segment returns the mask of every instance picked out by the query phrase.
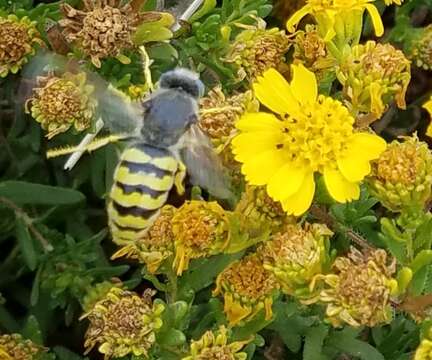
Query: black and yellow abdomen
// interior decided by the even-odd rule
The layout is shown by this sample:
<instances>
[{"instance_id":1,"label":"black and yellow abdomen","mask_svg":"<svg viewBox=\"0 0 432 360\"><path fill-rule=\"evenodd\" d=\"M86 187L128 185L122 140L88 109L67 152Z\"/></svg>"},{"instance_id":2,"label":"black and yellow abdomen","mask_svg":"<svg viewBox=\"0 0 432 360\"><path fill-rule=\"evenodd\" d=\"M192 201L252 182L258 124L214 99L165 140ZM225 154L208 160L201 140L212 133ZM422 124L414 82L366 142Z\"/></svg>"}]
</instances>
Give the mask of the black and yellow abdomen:
<instances>
[{"instance_id":1,"label":"black and yellow abdomen","mask_svg":"<svg viewBox=\"0 0 432 360\"><path fill-rule=\"evenodd\" d=\"M108 210L109 224L114 242L118 244L126 244L134 241L141 234L147 230L157 216L161 207L165 204L169 192L173 186L175 177L179 164L172 152L167 149L158 148L144 144L134 144L123 152L118 166L114 174L114 180L108 204Z\"/></svg>"}]
</instances>

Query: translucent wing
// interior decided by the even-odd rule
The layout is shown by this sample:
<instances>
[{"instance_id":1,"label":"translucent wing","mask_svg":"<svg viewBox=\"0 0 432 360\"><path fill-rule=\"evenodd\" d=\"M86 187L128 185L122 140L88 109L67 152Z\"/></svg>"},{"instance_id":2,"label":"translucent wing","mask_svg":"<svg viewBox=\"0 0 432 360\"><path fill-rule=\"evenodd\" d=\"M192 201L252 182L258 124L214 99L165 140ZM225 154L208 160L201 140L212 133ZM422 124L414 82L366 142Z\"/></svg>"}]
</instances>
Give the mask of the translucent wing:
<instances>
[{"instance_id":1,"label":"translucent wing","mask_svg":"<svg viewBox=\"0 0 432 360\"><path fill-rule=\"evenodd\" d=\"M180 155L182 160L185 164L192 183L206 189L209 193L218 198L227 199L231 197L232 193L230 189L230 181L222 164L219 158L216 154L210 141L204 133L199 129L198 125L193 125L188 132L184 135L180 151Z\"/></svg>"},{"instance_id":2,"label":"translucent wing","mask_svg":"<svg viewBox=\"0 0 432 360\"><path fill-rule=\"evenodd\" d=\"M37 84L38 77L50 74L54 74L58 76L66 72L82 72L86 74L87 83L95 88L93 95L97 100L98 105L95 120L100 118L111 132L116 133L134 133L142 122L141 107L140 103L133 103L122 93L114 88L97 74L89 71L81 64L77 61L55 53L47 51L39 51L24 68L20 90L21 97L19 107L32 96L33 89Z\"/></svg>"}]
</instances>

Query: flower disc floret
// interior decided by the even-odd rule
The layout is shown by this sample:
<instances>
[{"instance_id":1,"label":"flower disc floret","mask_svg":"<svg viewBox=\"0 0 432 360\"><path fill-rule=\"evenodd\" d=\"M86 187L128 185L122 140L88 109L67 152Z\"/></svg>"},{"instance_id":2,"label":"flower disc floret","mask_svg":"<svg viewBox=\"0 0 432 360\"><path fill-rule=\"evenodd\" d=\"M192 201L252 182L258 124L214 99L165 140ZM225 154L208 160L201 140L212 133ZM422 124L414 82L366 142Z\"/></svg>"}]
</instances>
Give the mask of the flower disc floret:
<instances>
[{"instance_id":1,"label":"flower disc floret","mask_svg":"<svg viewBox=\"0 0 432 360\"><path fill-rule=\"evenodd\" d=\"M290 214L301 215L310 207L315 191L314 174L318 172L324 175L325 184L331 196L339 203L358 199L360 193L359 183L370 171L370 161L378 157L386 146L386 142L375 134L354 132L354 120L342 103L329 97L318 95L315 75L302 65L292 65L293 75L290 85L275 69L268 70L253 86L259 101L277 115L262 112L254 113L247 113L236 123L240 133L233 141L233 150L236 160L243 163L242 171L249 183L253 185L267 185L267 192L275 201L281 201L284 210Z\"/></svg>"}]
</instances>

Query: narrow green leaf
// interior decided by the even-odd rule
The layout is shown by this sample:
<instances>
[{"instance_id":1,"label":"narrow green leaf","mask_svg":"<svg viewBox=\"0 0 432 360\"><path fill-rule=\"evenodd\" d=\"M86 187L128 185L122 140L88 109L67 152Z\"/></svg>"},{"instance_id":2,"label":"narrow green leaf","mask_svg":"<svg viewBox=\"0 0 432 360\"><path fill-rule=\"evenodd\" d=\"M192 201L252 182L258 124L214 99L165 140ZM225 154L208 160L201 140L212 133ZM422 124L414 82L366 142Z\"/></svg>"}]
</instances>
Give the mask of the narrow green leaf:
<instances>
[{"instance_id":1,"label":"narrow green leaf","mask_svg":"<svg viewBox=\"0 0 432 360\"><path fill-rule=\"evenodd\" d=\"M363 341L353 338L351 334L342 331L333 333L325 345L331 346L342 352L346 353L359 358L363 360L385 360L384 356L375 348L367 343Z\"/></svg>"},{"instance_id":2,"label":"narrow green leaf","mask_svg":"<svg viewBox=\"0 0 432 360\"><path fill-rule=\"evenodd\" d=\"M428 265L432 263L432 250L421 250L417 255L412 262L410 266L414 274L423 267Z\"/></svg>"},{"instance_id":3,"label":"narrow green leaf","mask_svg":"<svg viewBox=\"0 0 432 360\"><path fill-rule=\"evenodd\" d=\"M11 181L0 182L0 197L4 197L18 204L47 205L64 205L75 204L84 201L85 199L84 195L78 191L66 188L52 186L26 182L22 181Z\"/></svg>"},{"instance_id":4,"label":"narrow green leaf","mask_svg":"<svg viewBox=\"0 0 432 360\"><path fill-rule=\"evenodd\" d=\"M15 231L17 240L22 254L28 268L33 271L36 269L38 260L36 251L33 240L30 234L26 224L21 217L18 216L15 221L16 223Z\"/></svg>"}]
</instances>

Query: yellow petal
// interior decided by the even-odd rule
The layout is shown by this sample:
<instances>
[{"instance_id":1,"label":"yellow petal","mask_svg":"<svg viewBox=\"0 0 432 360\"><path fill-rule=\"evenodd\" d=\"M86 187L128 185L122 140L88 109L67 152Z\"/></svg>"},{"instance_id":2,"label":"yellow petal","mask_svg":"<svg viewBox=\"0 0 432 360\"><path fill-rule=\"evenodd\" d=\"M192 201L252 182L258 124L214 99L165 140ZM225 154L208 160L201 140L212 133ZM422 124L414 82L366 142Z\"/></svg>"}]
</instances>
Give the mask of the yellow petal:
<instances>
[{"instance_id":1,"label":"yellow petal","mask_svg":"<svg viewBox=\"0 0 432 360\"><path fill-rule=\"evenodd\" d=\"M281 114L285 114L287 113L292 115L299 109L299 105L292 93L290 86L284 77L279 72L274 69L270 69L264 72L263 76L259 77L257 82L253 86L256 96L261 103L276 113Z\"/></svg>"},{"instance_id":2,"label":"yellow petal","mask_svg":"<svg viewBox=\"0 0 432 360\"><path fill-rule=\"evenodd\" d=\"M378 118L383 114L385 110L385 106L382 100L382 97L384 93L384 88L377 82L373 82L369 87L369 91L371 102L371 112L375 114Z\"/></svg>"},{"instance_id":3,"label":"yellow petal","mask_svg":"<svg viewBox=\"0 0 432 360\"><path fill-rule=\"evenodd\" d=\"M274 131L280 131L283 126L283 122L276 118L273 114L261 112L255 113L247 113L238 120L236 124L237 129L245 132L249 132Z\"/></svg>"},{"instance_id":4,"label":"yellow petal","mask_svg":"<svg viewBox=\"0 0 432 360\"><path fill-rule=\"evenodd\" d=\"M343 203L349 201L358 199L360 195L360 189L358 183L350 182L343 176L339 170L335 170L326 168L324 170L324 180L328 191L331 196L337 201Z\"/></svg>"},{"instance_id":5,"label":"yellow petal","mask_svg":"<svg viewBox=\"0 0 432 360\"><path fill-rule=\"evenodd\" d=\"M292 92L295 97L302 105L307 104L311 104L315 102L317 97L318 91L316 78L314 73L305 68L302 64L297 65L292 65L292 80L290 84Z\"/></svg>"},{"instance_id":6,"label":"yellow petal","mask_svg":"<svg viewBox=\"0 0 432 360\"><path fill-rule=\"evenodd\" d=\"M308 210L312 202L315 190L315 184L314 180L313 173L310 173L305 175L303 182L296 193L285 199L281 203L284 210L290 215L300 216Z\"/></svg>"},{"instance_id":7,"label":"yellow petal","mask_svg":"<svg viewBox=\"0 0 432 360\"><path fill-rule=\"evenodd\" d=\"M430 137L431 139L432 137L432 120L431 123L430 121L426 131L426 136Z\"/></svg>"},{"instance_id":8,"label":"yellow petal","mask_svg":"<svg viewBox=\"0 0 432 360\"><path fill-rule=\"evenodd\" d=\"M375 5L371 4L365 4L365 8L366 8L371 18L375 30L375 34L378 38L384 34L384 27L379 13Z\"/></svg>"},{"instance_id":9,"label":"yellow petal","mask_svg":"<svg viewBox=\"0 0 432 360\"><path fill-rule=\"evenodd\" d=\"M241 162L245 162L253 158L257 155L266 151L273 150L277 149L276 145L283 141L283 133L263 132L261 133L248 133L240 134L235 137L232 142L232 149L235 156L236 160Z\"/></svg>"},{"instance_id":10,"label":"yellow petal","mask_svg":"<svg viewBox=\"0 0 432 360\"><path fill-rule=\"evenodd\" d=\"M377 159L381 153L385 151L387 144L384 139L375 134L361 132L353 135L348 144L347 154L344 156L349 157L354 157L366 160L370 160Z\"/></svg>"},{"instance_id":11,"label":"yellow petal","mask_svg":"<svg viewBox=\"0 0 432 360\"><path fill-rule=\"evenodd\" d=\"M427 110L432 117L432 97L430 100L426 102L423 106L423 108Z\"/></svg>"},{"instance_id":12,"label":"yellow petal","mask_svg":"<svg viewBox=\"0 0 432 360\"><path fill-rule=\"evenodd\" d=\"M358 182L364 179L364 177L370 173L371 169L369 161L364 161L363 159L359 160L353 156L348 158L338 159L337 161L338 167L342 174L348 181L353 182Z\"/></svg>"},{"instance_id":13,"label":"yellow petal","mask_svg":"<svg viewBox=\"0 0 432 360\"><path fill-rule=\"evenodd\" d=\"M253 185L263 185L267 184L270 179L285 163L286 162L280 151L276 150L270 150L256 156L242 166L242 172L245 176L248 182Z\"/></svg>"},{"instance_id":14,"label":"yellow petal","mask_svg":"<svg viewBox=\"0 0 432 360\"><path fill-rule=\"evenodd\" d=\"M294 167L292 163L287 163L279 169L269 181L267 188L268 195L274 199L280 201L288 197L297 192L299 188L302 184L305 176L305 169Z\"/></svg>"},{"instance_id":15,"label":"yellow petal","mask_svg":"<svg viewBox=\"0 0 432 360\"><path fill-rule=\"evenodd\" d=\"M302 19L304 17L311 11L311 6L309 5L305 5L300 9L293 14L288 20L286 24L286 26L289 32L294 32L296 26Z\"/></svg>"}]
</instances>

